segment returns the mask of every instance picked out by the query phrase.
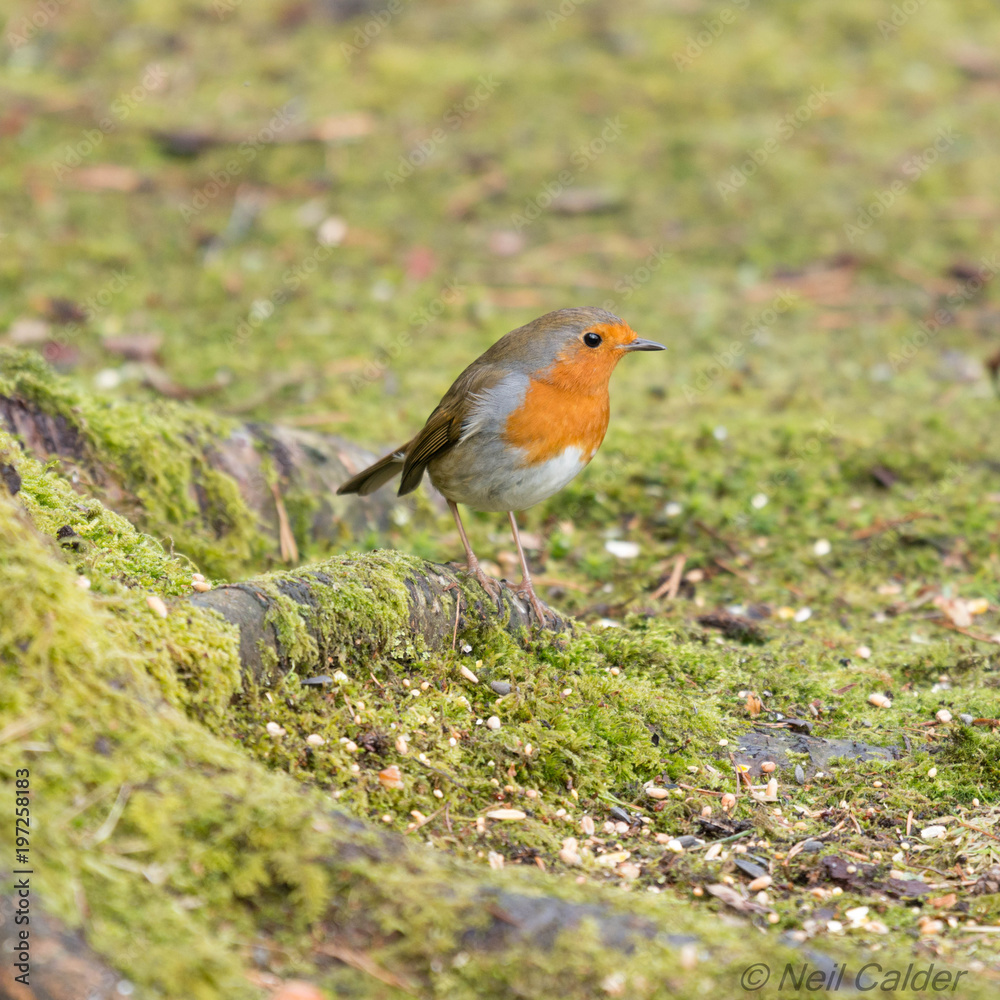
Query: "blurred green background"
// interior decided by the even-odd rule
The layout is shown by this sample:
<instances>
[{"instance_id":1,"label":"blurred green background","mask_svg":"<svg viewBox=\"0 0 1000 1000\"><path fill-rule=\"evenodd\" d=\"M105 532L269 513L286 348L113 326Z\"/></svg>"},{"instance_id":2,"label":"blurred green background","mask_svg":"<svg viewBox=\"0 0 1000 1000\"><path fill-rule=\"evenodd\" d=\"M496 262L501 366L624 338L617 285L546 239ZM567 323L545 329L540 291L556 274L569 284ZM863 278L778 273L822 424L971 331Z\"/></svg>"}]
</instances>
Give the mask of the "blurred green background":
<instances>
[{"instance_id":1,"label":"blurred green background","mask_svg":"<svg viewBox=\"0 0 1000 1000\"><path fill-rule=\"evenodd\" d=\"M995 521L996 505L970 512L966 499L996 491L995 405L986 364L1000 346L996 289L1000 108L1000 20L992 3L608 3L282 2L19 3L7 19L1 76L0 340L32 347L94 388L117 394L186 397L217 411L337 432L378 449L410 437L460 370L504 332L552 308L602 303L670 351L628 360L614 376L612 430L597 461L569 490L528 516L529 526L546 527L557 561L572 545L553 529L586 519L625 535L641 510L651 561L707 539L691 519L784 547L863 528L931 488L942 511L952 496L977 526ZM423 553L449 558L457 535L394 539ZM602 581L616 563L599 542L581 568ZM474 533L489 538L506 547L497 518L474 518ZM779 582L809 574L796 558Z\"/></svg>"}]
</instances>

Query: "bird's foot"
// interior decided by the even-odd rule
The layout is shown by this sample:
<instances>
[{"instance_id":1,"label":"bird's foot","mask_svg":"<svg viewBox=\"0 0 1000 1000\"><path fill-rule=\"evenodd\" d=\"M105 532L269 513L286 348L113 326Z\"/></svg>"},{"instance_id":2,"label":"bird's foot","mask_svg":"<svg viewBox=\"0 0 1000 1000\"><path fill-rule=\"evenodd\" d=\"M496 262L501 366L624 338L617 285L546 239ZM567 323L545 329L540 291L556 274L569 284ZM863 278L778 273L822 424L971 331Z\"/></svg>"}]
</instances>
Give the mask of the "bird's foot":
<instances>
[{"instance_id":1,"label":"bird's foot","mask_svg":"<svg viewBox=\"0 0 1000 1000\"><path fill-rule=\"evenodd\" d=\"M540 624L544 627L547 623L547 609L537 596L532 585L529 581L523 581L516 587L512 588L514 594L520 597L528 599Z\"/></svg>"},{"instance_id":2,"label":"bird's foot","mask_svg":"<svg viewBox=\"0 0 1000 1000\"><path fill-rule=\"evenodd\" d=\"M467 572L474 576L489 596L496 602L498 611L503 612L503 605L502 592L500 583L488 575L477 561L474 563L470 563L467 568Z\"/></svg>"}]
</instances>

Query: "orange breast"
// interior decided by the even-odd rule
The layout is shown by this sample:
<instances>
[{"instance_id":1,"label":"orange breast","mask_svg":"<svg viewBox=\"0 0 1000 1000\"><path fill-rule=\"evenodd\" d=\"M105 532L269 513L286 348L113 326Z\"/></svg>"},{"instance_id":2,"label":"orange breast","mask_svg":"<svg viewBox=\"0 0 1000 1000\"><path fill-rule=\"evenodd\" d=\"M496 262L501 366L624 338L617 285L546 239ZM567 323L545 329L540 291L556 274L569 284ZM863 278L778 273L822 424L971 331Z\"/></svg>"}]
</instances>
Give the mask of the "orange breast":
<instances>
[{"instance_id":1,"label":"orange breast","mask_svg":"<svg viewBox=\"0 0 1000 1000\"><path fill-rule=\"evenodd\" d=\"M588 393L566 389L550 382L532 380L526 393L523 404L507 418L503 437L506 443L525 451L525 464L534 464L548 460L561 454L568 448L575 447L579 449L585 461L589 461L602 443L609 423L609 400L606 380L602 390Z\"/></svg>"}]
</instances>

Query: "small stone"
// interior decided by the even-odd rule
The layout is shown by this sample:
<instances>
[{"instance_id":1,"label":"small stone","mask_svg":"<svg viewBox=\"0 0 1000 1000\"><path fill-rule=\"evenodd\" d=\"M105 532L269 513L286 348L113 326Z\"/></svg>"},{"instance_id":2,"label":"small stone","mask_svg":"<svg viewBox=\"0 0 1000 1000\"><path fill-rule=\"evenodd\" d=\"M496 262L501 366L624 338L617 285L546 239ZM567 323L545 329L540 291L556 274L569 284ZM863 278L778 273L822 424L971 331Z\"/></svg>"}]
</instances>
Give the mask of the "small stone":
<instances>
[{"instance_id":1,"label":"small stone","mask_svg":"<svg viewBox=\"0 0 1000 1000\"><path fill-rule=\"evenodd\" d=\"M687 835L683 835L677 839L680 845L685 849L689 849L701 845L705 842L694 836L689 834Z\"/></svg>"},{"instance_id":2,"label":"small stone","mask_svg":"<svg viewBox=\"0 0 1000 1000\"><path fill-rule=\"evenodd\" d=\"M822 841L814 839L808 839L802 843L802 851L808 853L816 853L824 849L824 844Z\"/></svg>"},{"instance_id":3,"label":"small stone","mask_svg":"<svg viewBox=\"0 0 1000 1000\"><path fill-rule=\"evenodd\" d=\"M500 696L504 696L508 694L512 691L512 686L510 683L502 681L492 681L490 684L491 689Z\"/></svg>"},{"instance_id":4,"label":"small stone","mask_svg":"<svg viewBox=\"0 0 1000 1000\"><path fill-rule=\"evenodd\" d=\"M795 768L795 778L797 783L801 785L805 783L805 773L803 768L801 764L797 764Z\"/></svg>"},{"instance_id":5,"label":"small stone","mask_svg":"<svg viewBox=\"0 0 1000 1000\"><path fill-rule=\"evenodd\" d=\"M927 776L932 779L937 776L938 770L936 767L931 767L928 771Z\"/></svg>"},{"instance_id":6,"label":"small stone","mask_svg":"<svg viewBox=\"0 0 1000 1000\"><path fill-rule=\"evenodd\" d=\"M491 730L496 731L501 728L501 723L500 718L494 715L489 717L486 721L486 726Z\"/></svg>"},{"instance_id":7,"label":"small stone","mask_svg":"<svg viewBox=\"0 0 1000 1000\"><path fill-rule=\"evenodd\" d=\"M168 610L163 600L158 595L149 595L146 599L147 605L153 613L160 617L165 619L168 615Z\"/></svg>"},{"instance_id":8,"label":"small stone","mask_svg":"<svg viewBox=\"0 0 1000 1000\"><path fill-rule=\"evenodd\" d=\"M993 865L979 875L976 882L970 889L970 894L974 896L990 894L1000 893L1000 865Z\"/></svg>"},{"instance_id":9,"label":"small stone","mask_svg":"<svg viewBox=\"0 0 1000 1000\"><path fill-rule=\"evenodd\" d=\"M318 747L324 745L326 741L323 737L318 734L311 734L306 737L307 744L314 747Z\"/></svg>"},{"instance_id":10,"label":"small stone","mask_svg":"<svg viewBox=\"0 0 1000 1000\"><path fill-rule=\"evenodd\" d=\"M961 722L966 725L971 725L974 720L974 716L970 714L966 713L962 713L958 716Z\"/></svg>"},{"instance_id":11,"label":"small stone","mask_svg":"<svg viewBox=\"0 0 1000 1000\"><path fill-rule=\"evenodd\" d=\"M940 709L935 716L937 720L942 723L947 723L951 721L953 717L951 712L946 709Z\"/></svg>"}]
</instances>

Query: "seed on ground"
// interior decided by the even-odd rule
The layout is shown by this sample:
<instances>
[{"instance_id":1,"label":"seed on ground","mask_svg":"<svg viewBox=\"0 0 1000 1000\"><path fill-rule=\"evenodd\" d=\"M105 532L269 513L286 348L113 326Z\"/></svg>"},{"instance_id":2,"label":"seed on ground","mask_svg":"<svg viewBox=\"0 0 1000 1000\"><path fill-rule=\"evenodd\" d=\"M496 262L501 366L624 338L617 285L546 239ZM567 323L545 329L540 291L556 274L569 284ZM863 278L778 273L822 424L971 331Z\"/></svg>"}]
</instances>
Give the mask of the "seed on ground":
<instances>
[{"instance_id":1,"label":"seed on ground","mask_svg":"<svg viewBox=\"0 0 1000 1000\"><path fill-rule=\"evenodd\" d=\"M516 821L526 819L526 813L520 810L507 808L508 809L498 809L490 811L486 813L486 818L502 821Z\"/></svg>"},{"instance_id":2,"label":"seed on ground","mask_svg":"<svg viewBox=\"0 0 1000 1000\"><path fill-rule=\"evenodd\" d=\"M158 595L149 595L146 599L147 606L158 616L165 619L168 615L168 610L163 600Z\"/></svg>"},{"instance_id":3,"label":"seed on ground","mask_svg":"<svg viewBox=\"0 0 1000 1000\"><path fill-rule=\"evenodd\" d=\"M381 784L388 789L400 789L404 788L404 784L399 766L392 765L379 772L378 778Z\"/></svg>"},{"instance_id":4,"label":"seed on ground","mask_svg":"<svg viewBox=\"0 0 1000 1000\"><path fill-rule=\"evenodd\" d=\"M487 729L488 728L495 731L501 729L501 720L495 715L488 718L486 722Z\"/></svg>"}]
</instances>

